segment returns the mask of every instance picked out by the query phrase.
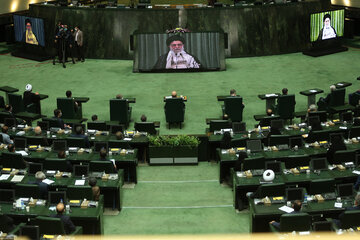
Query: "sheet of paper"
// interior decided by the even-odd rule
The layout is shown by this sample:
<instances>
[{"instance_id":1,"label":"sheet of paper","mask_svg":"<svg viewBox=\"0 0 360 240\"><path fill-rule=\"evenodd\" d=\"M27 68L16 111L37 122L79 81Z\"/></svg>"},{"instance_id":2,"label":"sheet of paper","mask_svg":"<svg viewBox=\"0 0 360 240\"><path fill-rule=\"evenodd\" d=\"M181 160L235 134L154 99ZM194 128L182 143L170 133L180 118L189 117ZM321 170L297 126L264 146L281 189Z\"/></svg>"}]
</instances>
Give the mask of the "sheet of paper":
<instances>
[{"instance_id":1,"label":"sheet of paper","mask_svg":"<svg viewBox=\"0 0 360 240\"><path fill-rule=\"evenodd\" d=\"M122 140L127 141L131 141L133 139L131 138L125 138Z\"/></svg>"},{"instance_id":2,"label":"sheet of paper","mask_svg":"<svg viewBox=\"0 0 360 240\"><path fill-rule=\"evenodd\" d=\"M23 180L24 176L22 175L15 175L11 180L11 182L21 182Z\"/></svg>"},{"instance_id":3,"label":"sheet of paper","mask_svg":"<svg viewBox=\"0 0 360 240\"><path fill-rule=\"evenodd\" d=\"M310 92L313 93L317 92L317 90L311 89Z\"/></svg>"},{"instance_id":4,"label":"sheet of paper","mask_svg":"<svg viewBox=\"0 0 360 240\"><path fill-rule=\"evenodd\" d=\"M75 183L76 186L83 186L85 184L85 180L76 180Z\"/></svg>"},{"instance_id":5,"label":"sheet of paper","mask_svg":"<svg viewBox=\"0 0 360 240\"><path fill-rule=\"evenodd\" d=\"M42 182L47 184L50 185L53 183L54 183L54 181L49 179L44 179Z\"/></svg>"},{"instance_id":6,"label":"sheet of paper","mask_svg":"<svg viewBox=\"0 0 360 240\"><path fill-rule=\"evenodd\" d=\"M22 150L20 151L16 151L16 153L18 153L22 155L23 156L28 156L28 152L27 154L26 152Z\"/></svg>"},{"instance_id":7,"label":"sheet of paper","mask_svg":"<svg viewBox=\"0 0 360 240\"><path fill-rule=\"evenodd\" d=\"M277 96L277 95L273 93L271 94L265 94L265 97L270 97Z\"/></svg>"},{"instance_id":8,"label":"sheet of paper","mask_svg":"<svg viewBox=\"0 0 360 240\"><path fill-rule=\"evenodd\" d=\"M10 176L10 174L3 174L0 176L0 180L7 180Z\"/></svg>"},{"instance_id":9,"label":"sheet of paper","mask_svg":"<svg viewBox=\"0 0 360 240\"><path fill-rule=\"evenodd\" d=\"M341 203L335 202L334 207L337 208L342 208L342 205L344 205L340 202Z\"/></svg>"},{"instance_id":10,"label":"sheet of paper","mask_svg":"<svg viewBox=\"0 0 360 240\"><path fill-rule=\"evenodd\" d=\"M358 175L360 175L360 171L356 170L355 170L351 172Z\"/></svg>"},{"instance_id":11,"label":"sheet of paper","mask_svg":"<svg viewBox=\"0 0 360 240\"><path fill-rule=\"evenodd\" d=\"M283 205L285 206L283 206L278 209L287 213L290 213L294 211L294 209L290 207Z\"/></svg>"}]
</instances>

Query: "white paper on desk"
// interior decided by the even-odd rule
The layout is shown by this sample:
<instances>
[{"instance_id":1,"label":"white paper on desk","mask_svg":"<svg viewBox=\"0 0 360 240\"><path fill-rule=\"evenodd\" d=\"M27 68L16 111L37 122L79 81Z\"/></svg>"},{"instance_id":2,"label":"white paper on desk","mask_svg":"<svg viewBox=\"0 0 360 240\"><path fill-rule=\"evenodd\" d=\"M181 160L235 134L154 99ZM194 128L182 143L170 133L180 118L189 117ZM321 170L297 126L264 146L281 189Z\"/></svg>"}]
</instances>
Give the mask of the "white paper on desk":
<instances>
[{"instance_id":1,"label":"white paper on desk","mask_svg":"<svg viewBox=\"0 0 360 240\"><path fill-rule=\"evenodd\" d=\"M171 96L165 96L165 99L171 99L173 97Z\"/></svg>"},{"instance_id":2,"label":"white paper on desk","mask_svg":"<svg viewBox=\"0 0 360 240\"><path fill-rule=\"evenodd\" d=\"M75 183L76 186L83 186L85 184L85 180L76 180Z\"/></svg>"},{"instance_id":3,"label":"white paper on desk","mask_svg":"<svg viewBox=\"0 0 360 240\"><path fill-rule=\"evenodd\" d=\"M11 180L11 182L21 182L23 180L24 176L22 175L15 175Z\"/></svg>"},{"instance_id":4,"label":"white paper on desk","mask_svg":"<svg viewBox=\"0 0 360 240\"><path fill-rule=\"evenodd\" d=\"M356 170L355 170L351 172L358 175L360 175L360 171Z\"/></svg>"},{"instance_id":5,"label":"white paper on desk","mask_svg":"<svg viewBox=\"0 0 360 240\"><path fill-rule=\"evenodd\" d=\"M22 155L23 156L28 156L28 152L27 154L26 152L22 150L20 151L16 151L16 153L18 153Z\"/></svg>"},{"instance_id":6,"label":"white paper on desk","mask_svg":"<svg viewBox=\"0 0 360 240\"><path fill-rule=\"evenodd\" d=\"M300 231L299 233L300 237L302 235L310 235L310 231Z\"/></svg>"},{"instance_id":7,"label":"white paper on desk","mask_svg":"<svg viewBox=\"0 0 360 240\"><path fill-rule=\"evenodd\" d=\"M25 202L29 201L29 198L19 198L19 200Z\"/></svg>"},{"instance_id":8,"label":"white paper on desk","mask_svg":"<svg viewBox=\"0 0 360 240\"><path fill-rule=\"evenodd\" d=\"M55 174L57 172L54 170L49 170L45 173L51 174Z\"/></svg>"},{"instance_id":9,"label":"white paper on desk","mask_svg":"<svg viewBox=\"0 0 360 240\"><path fill-rule=\"evenodd\" d=\"M125 138L122 140L127 141L131 141L133 139L131 138Z\"/></svg>"},{"instance_id":10,"label":"white paper on desk","mask_svg":"<svg viewBox=\"0 0 360 240\"><path fill-rule=\"evenodd\" d=\"M278 209L287 213L290 213L294 211L294 209L285 205L281 207Z\"/></svg>"},{"instance_id":11,"label":"white paper on desk","mask_svg":"<svg viewBox=\"0 0 360 240\"><path fill-rule=\"evenodd\" d=\"M272 93L270 94L265 94L265 97L269 97L278 96L276 94Z\"/></svg>"},{"instance_id":12,"label":"white paper on desk","mask_svg":"<svg viewBox=\"0 0 360 240\"><path fill-rule=\"evenodd\" d=\"M340 204L339 202L335 202L334 207L337 208L342 208L342 204L343 205L340 201Z\"/></svg>"},{"instance_id":13,"label":"white paper on desk","mask_svg":"<svg viewBox=\"0 0 360 240\"><path fill-rule=\"evenodd\" d=\"M242 172L236 172L236 175L239 177L244 177L244 173Z\"/></svg>"},{"instance_id":14,"label":"white paper on desk","mask_svg":"<svg viewBox=\"0 0 360 240\"><path fill-rule=\"evenodd\" d=\"M316 90L313 89L309 90L309 92L314 93L318 91Z\"/></svg>"},{"instance_id":15,"label":"white paper on desk","mask_svg":"<svg viewBox=\"0 0 360 240\"><path fill-rule=\"evenodd\" d=\"M10 176L10 174L3 174L0 176L0 180L7 180Z\"/></svg>"},{"instance_id":16,"label":"white paper on desk","mask_svg":"<svg viewBox=\"0 0 360 240\"><path fill-rule=\"evenodd\" d=\"M116 166L115 161L115 159L108 159L114 164L112 165Z\"/></svg>"},{"instance_id":17,"label":"white paper on desk","mask_svg":"<svg viewBox=\"0 0 360 240\"><path fill-rule=\"evenodd\" d=\"M54 183L54 181L49 179L44 179L42 182L47 184L50 185L53 183Z\"/></svg>"},{"instance_id":18,"label":"white paper on desk","mask_svg":"<svg viewBox=\"0 0 360 240\"><path fill-rule=\"evenodd\" d=\"M345 165L346 166L354 165L354 162L346 162L344 163Z\"/></svg>"}]
</instances>

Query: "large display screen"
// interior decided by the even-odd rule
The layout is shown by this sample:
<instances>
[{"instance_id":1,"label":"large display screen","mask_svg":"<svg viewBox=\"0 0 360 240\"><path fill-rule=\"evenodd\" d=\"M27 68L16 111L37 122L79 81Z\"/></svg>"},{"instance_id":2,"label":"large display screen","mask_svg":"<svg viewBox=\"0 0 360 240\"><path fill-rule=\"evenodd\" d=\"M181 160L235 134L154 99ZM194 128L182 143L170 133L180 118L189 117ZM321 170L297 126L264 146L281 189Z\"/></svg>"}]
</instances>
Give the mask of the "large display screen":
<instances>
[{"instance_id":1,"label":"large display screen","mask_svg":"<svg viewBox=\"0 0 360 240\"><path fill-rule=\"evenodd\" d=\"M18 15L14 15L14 24L15 40L18 42L23 42L29 44L44 46L45 46L44 27L44 23L43 19L25 16Z\"/></svg>"},{"instance_id":2,"label":"large display screen","mask_svg":"<svg viewBox=\"0 0 360 240\"><path fill-rule=\"evenodd\" d=\"M155 71L196 71L219 70L224 70L224 49L223 42L221 45L220 32L209 32L197 33L187 32L189 33L177 34L138 34L136 39L137 45L136 54L134 62L134 71L144 72Z\"/></svg>"},{"instance_id":3,"label":"large display screen","mask_svg":"<svg viewBox=\"0 0 360 240\"><path fill-rule=\"evenodd\" d=\"M313 14L311 14L310 23L310 41L312 42L325 40L343 36L344 32L344 10L337 10L335 11L330 11Z\"/></svg>"}]
</instances>

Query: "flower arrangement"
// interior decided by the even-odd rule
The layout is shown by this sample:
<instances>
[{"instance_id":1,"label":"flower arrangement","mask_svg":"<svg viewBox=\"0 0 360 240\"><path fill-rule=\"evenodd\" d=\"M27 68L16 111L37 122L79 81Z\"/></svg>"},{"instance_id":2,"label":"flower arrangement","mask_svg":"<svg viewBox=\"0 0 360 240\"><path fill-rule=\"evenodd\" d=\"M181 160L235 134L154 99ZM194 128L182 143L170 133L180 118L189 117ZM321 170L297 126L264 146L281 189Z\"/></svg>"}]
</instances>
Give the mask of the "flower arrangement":
<instances>
[{"instance_id":1,"label":"flower arrangement","mask_svg":"<svg viewBox=\"0 0 360 240\"><path fill-rule=\"evenodd\" d=\"M178 27L178 28L167 30L166 31L167 35L168 34L172 33L177 34L190 32L190 30L185 28Z\"/></svg>"}]
</instances>

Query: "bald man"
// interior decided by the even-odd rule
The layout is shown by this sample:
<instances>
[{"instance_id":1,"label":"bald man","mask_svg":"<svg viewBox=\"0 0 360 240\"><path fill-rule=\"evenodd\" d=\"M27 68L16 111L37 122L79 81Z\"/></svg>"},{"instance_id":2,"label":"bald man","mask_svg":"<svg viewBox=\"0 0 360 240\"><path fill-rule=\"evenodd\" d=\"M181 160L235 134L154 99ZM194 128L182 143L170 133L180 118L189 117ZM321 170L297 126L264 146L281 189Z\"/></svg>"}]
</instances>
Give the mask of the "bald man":
<instances>
[{"instance_id":1,"label":"bald man","mask_svg":"<svg viewBox=\"0 0 360 240\"><path fill-rule=\"evenodd\" d=\"M34 131L35 135L40 136L42 132L42 130L40 126L36 126L34 129Z\"/></svg>"},{"instance_id":2,"label":"bald man","mask_svg":"<svg viewBox=\"0 0 360 240\"><path fill-rule=\"evenodd\" d=\"M65 232L67 235L75 231L75 227L76 228L72 221L71 222L70 216L63 215L65 208L64 204L62 203L58 203L56 207L57 214L52 216L53 217L60 218L63 223L65 231Z\"/></svg>"},{"instance_id":3,"label":"bald man","mask_svg":"<svg viewBox=\"0 0 360 240\"><path fill-rule=\"evenodd\" d=\"M40 126L36 126L34 129L35 136L40 137L42 137L42 140L40 145L43 146L49 146L49 145L48 141L46 137L42 135L42 130Z\"/></svg>"},{"instance_id":4,"label":"bald man","mask_svg":"<svg viewBox=\"0 0 360 240\"><path fill-rule=\"evenodd\" d=\"M176 98L177 96L177 92L176 91L172 91L171 96L173 97L171 98Z\"/></svg>"}]
</instances>

